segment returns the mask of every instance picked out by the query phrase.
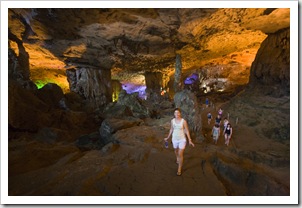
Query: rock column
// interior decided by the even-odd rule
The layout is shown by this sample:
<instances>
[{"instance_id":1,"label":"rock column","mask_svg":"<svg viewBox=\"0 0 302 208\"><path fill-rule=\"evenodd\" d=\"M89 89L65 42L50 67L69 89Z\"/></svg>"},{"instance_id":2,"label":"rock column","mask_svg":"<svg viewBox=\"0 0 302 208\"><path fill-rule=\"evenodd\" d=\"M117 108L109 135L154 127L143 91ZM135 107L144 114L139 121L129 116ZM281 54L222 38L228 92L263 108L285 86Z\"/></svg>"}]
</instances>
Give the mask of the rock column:
<instances>
[{"instance_id":1,"label":"rock column","mask_svg":"<svg viewBox=\"0 0 302 208\"><path fill-rule=\"evenodd\" d=\"M199 106L198 101L195 95L195 94L188 90L183 90L183 91L176 93L174 97L174 102L176 107L180 108L182 112L182 116L187 120L191 136L198 141L203 141L204 139L202 133L202 121L201 112Z\"/></svg>"},{"instance_id":2,"label":"rock column","mask_svg":"<svg viewBox=\"0 0 302 208\"><path fill-rule=\"evenodd\" d=\"M176 93L182 90L183 89L182 70L181 55L177 54L176 57L175 73L174 82L174 89L175 93Z\"/></svg>"}]
</instances>

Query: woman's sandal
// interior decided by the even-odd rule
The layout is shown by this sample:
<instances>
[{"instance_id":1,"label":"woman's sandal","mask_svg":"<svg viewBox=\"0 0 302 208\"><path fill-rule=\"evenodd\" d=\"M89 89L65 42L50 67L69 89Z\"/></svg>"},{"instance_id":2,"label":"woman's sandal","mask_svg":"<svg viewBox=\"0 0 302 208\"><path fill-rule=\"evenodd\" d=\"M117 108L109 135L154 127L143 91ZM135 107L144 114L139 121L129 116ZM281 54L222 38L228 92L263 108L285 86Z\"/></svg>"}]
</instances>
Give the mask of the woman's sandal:
<instances>
[{"instance_id":1,"label":"woman's sandal","mask_svg":"<svg viewBox=\"0 0 302 208\"><path fill-rule=\"evenodd\" d=\"M177 176L181 176L182 173L180 172L182 171L178 171L177 174Z\"/></svg>"}]
</instances>

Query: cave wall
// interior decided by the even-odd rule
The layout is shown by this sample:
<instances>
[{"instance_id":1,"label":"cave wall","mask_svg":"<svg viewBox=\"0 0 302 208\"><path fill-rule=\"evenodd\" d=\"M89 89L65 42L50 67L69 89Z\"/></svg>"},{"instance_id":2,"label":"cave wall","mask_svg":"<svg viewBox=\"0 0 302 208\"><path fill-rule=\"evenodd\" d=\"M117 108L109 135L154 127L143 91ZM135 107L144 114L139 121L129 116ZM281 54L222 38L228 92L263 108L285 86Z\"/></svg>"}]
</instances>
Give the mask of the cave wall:
<instances>
[{"instance_id":1,"label":"cave wall","mask_svg":"<svg viewBox=\"0 0 302 208\"><path fill-rule=\"evenodd\" d=\"M257 89L261 92L265 94L279 97L285 95L290 95L290 29L286 28L275 33L271 34L264 40L259 49L251 68L249 85L249 89Z\"/></svg>"},{"instance_id":2,"label":"cave wall","mask_svg":"<svg viewBox=\"0 0 302 208\"><path fill-rule=\"evenodd\" d=\"M8 77L17 80L29 81L30 77L29 62L29 55L25 48L24 49L23 43L20 39L9 31L9 40L10 40L16 43L18 48L18 54L16 54L9 44L8 53Z\"/></svg>"},{"instance_id":3,"label":"cave wall","mask_svg":"<svg viewBox=\"0 0 302 208\"><path fill-rule=\"evenodd\" d=\"M79 94L86 99L91 101L97 106L102 106L112 101L111 75L110 70L106 70L83 67L82 68L66 70L67 77L70 87L71 91Z\"/></svg>"}]
</instances>

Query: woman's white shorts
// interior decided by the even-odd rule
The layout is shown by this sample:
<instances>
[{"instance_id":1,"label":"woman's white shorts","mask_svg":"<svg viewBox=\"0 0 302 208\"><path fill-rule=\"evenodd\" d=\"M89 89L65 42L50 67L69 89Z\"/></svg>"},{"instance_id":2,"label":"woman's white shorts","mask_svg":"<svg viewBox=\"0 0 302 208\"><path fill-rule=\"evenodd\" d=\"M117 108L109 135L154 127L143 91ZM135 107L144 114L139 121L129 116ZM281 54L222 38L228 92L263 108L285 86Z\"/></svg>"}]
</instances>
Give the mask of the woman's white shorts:
<instances>
[{"instance_id":1,"label":"woman's white shorts","mask_svg":"<svg viewBox=\"0 0 302 208\"><path fill-rule=\"evenodd\" d=\"M176 149L185 149L186 144L186 140L182 140L178 141L172 141L173 145L173 148Z\"/></svg>"}]
</instances>

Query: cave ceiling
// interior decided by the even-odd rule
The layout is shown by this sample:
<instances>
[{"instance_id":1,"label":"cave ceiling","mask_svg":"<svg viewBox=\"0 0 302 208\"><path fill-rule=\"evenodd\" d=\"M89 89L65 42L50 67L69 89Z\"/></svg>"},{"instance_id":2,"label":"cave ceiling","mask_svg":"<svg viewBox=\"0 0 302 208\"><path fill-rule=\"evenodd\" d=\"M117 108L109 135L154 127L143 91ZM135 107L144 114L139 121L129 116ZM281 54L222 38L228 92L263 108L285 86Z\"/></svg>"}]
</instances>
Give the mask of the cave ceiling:
<instances>
[{"instance_id":1,"label":"cave ceiling","mask_svg":"<svg viewBox=\"0 0 302 208\"><path fill-rule=\"evenodd\" d=\"M250 68L261 43L268 35L281 29L289 27L289 9L267 9L263 8L255 9L220 9L215 8L173 9L154 8L138 9L119 9L107 8L99 9L95 8L87 9L43 9L9 9L8 27L10 31L20 39L30 56L30 69L32 81L48 80L58 83L63 89L68 87L65 70L72 68L87 67L106 70L111 70L112 79L137 83L143 83L143 76L145 72L154 72L159 71L168 77L174 73L176 53L181 55L183 71L196 69L213 65L221 65L225 66L237 64L242 68ZM12 48L18 53L17 45L13 41L9 41Z\"/></svg>"}]
</instances>

